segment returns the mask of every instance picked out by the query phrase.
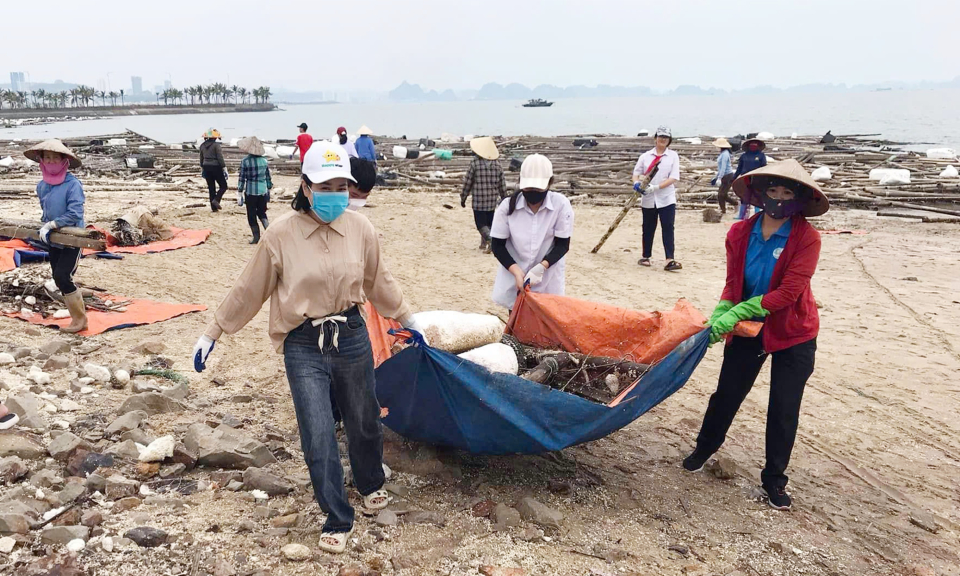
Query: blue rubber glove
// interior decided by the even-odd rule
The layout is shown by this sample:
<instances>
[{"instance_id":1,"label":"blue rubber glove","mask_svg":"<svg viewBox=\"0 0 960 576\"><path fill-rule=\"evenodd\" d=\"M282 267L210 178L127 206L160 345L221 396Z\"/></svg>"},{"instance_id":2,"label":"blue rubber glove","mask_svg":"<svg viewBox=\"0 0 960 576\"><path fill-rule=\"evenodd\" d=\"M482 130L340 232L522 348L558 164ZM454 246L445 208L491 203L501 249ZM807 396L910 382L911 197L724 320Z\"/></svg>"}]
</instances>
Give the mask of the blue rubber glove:
<instances>
[{"instance_id":1,"label":"blue rubber glove","mask_svg":"<svg viewBox=\"0 0 960 576\"><path fill-rule=\"evenodd\" d=\"M215 341L206 335L202 335L195 345L193 352L194 367L196 372L202 372L205 368L205 363L213 349L215 345Z\"/></svg>"},{"instance_id":2,"label":"blue rubber glove","mask_svg":"<svg viewBox=\"0 0 960 576\"><path fill-rule=\"evenodd\" d=\"M640 193L641 193L642 187L641 189L641 184L638 180L636 183L635 181L633 188L635 192Z\"/></svg>"}]
</instances>

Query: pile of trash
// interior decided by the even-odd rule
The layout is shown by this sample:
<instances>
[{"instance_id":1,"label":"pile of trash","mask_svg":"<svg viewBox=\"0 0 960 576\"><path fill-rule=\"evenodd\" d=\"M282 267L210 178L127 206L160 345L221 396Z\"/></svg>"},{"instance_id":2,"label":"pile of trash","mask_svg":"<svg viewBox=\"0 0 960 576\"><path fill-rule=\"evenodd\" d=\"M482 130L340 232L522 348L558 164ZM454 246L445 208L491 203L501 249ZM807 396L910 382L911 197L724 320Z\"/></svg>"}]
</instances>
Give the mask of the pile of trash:
<instances>
[{"instance_id":1,"label":"pile of trash","mask_svg":"<svg viewBox=\"0 0 960 576\"><path fill-rule=\"evenodd\" d=\"M53 317L54 319L69 318L70 314L65 306L62 295L51 277L51 272L48 266L24 266L0 274L0 312L13 314L19 313L25 316L37 314L44 318ZM87 308L103 311L123 312L129 301L116 302L102 299L96 294L103 289L79 286Z\"/></svg>"},{"instance_id":2,"label":"pile of trash","mask_svg":"<svg viewBox=\"0 0 960 576\"><path fill-rule=\"evenodd\" d=\"M157 212L138 205L116 220L112 227L111 232L120 246L136 246L158 241L167 240L173 237L172 229L167 223L157 216Z\"/></svg>"}]
</instances>

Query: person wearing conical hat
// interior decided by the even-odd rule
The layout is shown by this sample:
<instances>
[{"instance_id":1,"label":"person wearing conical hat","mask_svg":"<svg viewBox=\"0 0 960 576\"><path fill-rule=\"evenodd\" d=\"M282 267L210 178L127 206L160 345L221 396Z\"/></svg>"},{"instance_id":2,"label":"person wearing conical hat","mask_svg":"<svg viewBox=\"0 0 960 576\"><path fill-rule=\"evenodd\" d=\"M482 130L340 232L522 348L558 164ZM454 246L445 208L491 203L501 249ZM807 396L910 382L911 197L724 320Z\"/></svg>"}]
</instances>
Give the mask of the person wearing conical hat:
<instances>
[{"instance_id":1,"label":"person wearing conical hat","mask_svg":"<svg viewBox=\"0 0 960 576\"><path fill-rule=\"evenodd\" d=\"M763 151L766 145L764 141L754 137L746 140L742 143L742 148L743 152L738 160L738 165L734 175L734 179L767 165L767 159ZM751 206L747 203L741 203L739 208L737 220L743 220L749 217Z\"/></svg>"},{"instance_id":2,"label":"person wearing conical hat","mask_svg":"<svg viewBox=\"0 0 960 576\"><path fill-rule=\"evenodd\" d=\"M241 139L238 144L239 151L247 153L241 163L238 179L238 193L246 206L247 218L252 234L251 244L257 244L260 239L260 228L258 222L262 224L265 231L269 224L266 214L270 191L273 185L267 159L263 157L265 151L261 141L256 136Z\"/></svg>"},{"instance_id":3,"label":"person wearing conical hat","mask_svg":"<svg viewBox=\"0 0 960 576\"><path fill-rule=\"evenodd\" d=\"M467 196L473 195L472 203L475 225L481 236L480 250L488 249L495 211L500 201L507 196L504 173L499 162L499 152L492 137L479 137L471 139L470 146L474 156L465 175L461 195L461 206L466 207Z\"/></svg>"},{"instance_id":4,"label":"person wearing conical hat","mask_svg":"<svg viewBox=\"0 0 960 576\"><path fill-rule=\"evenodd\" d=\"M52 243L49 236L51 231L64 227L84 227L84 209L85 199L82 184L69 170L79 168L82 164L79 158L59 140L51 139L36 145L25 151L24 156L40 165L42 180L37 186L36 190L42 210L42 225L39 238L46 244L54 282L59 290L70 313L71 323L60 330L67 333L76 333L87 329L88 323L82 294L73 280L81 255L81 249Z\"/></svg>"},{"instance_id":5,"label":"person wearing conical hat","mask_svg":"<svg viewBox=\"0 0 960 576\"><path fill-rule=\"evenodd\" d=\"M729 190L735 178L734 174L735 172L732 166L732 144L725 138L721 137L716 139L712 144L721 150L717 159L717 174L710 184L719 186L718 197L718 203L721 214L725 214Z\"/></svg>"},{"instance_id":6,"label":"person wearing conical hat","mask_svg":"<svg viewBox=\"0 0 960 576\"><path fill-rule=\"evenodd\" d=\"M766 463L760 477L771 508L790 509L792 499L786 492L788 478L785 473L795 441L802 397L806 383L813 372L819 326L817 305L811 290L811 280L817 268L821 245L820 233L806 220L826 213L829 202L818 185L797 161L789 159L754 171L737 179L732 186L743 204L763 207L762 212L732 226L726 238L727 278L721 299L709 319L711 344L726 340L718 386L709 401L694 451L682 463L687 471L698 471L721 446L740 405L749 392L768 356L772 358L769 405L766 428ZM736 324L745 320L758 320L764 323L760 335L752 338L730 335Z\"/></svg>"},{"instance_id":7,"label":"person wearing conical hat","mask_svg":"<svg viewBox=\"0 0 960 576\"><path fill-rule=\"evenodd\" d=\"M207 184L211 208L214 213L221 209L220 202L228 187L225 162L222 152L221 144L217 141L222 136L218 130L211 128L204 133L203 142L199 148L202 174Z\"/></svg>"},{"instance_id":8,"label":"person wearing conical hat","mask_svg":"<svg viewBox=\"0 0 960 576\"><path fill-rule=\"evenodd\" d=\"M372 138L373 133L368 127L364 125L357 131L358 137L354 145L359 158L376 163L376 154L374 142Z\"/></svg>"}]
</instances>

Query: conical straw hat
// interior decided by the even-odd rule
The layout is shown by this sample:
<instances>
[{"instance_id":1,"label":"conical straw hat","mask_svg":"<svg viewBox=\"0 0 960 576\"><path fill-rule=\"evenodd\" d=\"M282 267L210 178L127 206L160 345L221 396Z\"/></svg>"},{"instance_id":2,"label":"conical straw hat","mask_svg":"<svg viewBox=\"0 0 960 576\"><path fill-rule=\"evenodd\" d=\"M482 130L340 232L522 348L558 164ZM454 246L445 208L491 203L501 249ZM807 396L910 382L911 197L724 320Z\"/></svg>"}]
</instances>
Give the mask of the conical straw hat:
<instances>
[{"instance_id":1,"label":"conical straw hat","mask_svg":"<svg viewBox=\"0 0 960 576\"><path fill-rule=\"evenodd\" d=\"M266 153L264 147L261 141L255 136L242 138L238 143L238 149L242 152L258 156L262 156Z\"/></svg>"},{"instance_id":2,"label":"conical straw hat","mask_svg":"<svg viewBox=\"0 0 960 576\"><path fill-rule=\"evenodd\" d=\"M358 129L357 133L359 136L368 135L368 136L373 135L373 134L372 130L365 125L364 125L359 129Z\"/></svg>"},{"instance_id":3,"label":"conical straw hat","mask_svg":"<svg viewBox=\"0 0 960 576\"><path fill-rule=\"evenodd\" d=\"M69 158L69 168L74 169L79 168L82 164L81 160L68 148L58 139L51 139L42 142L23 152L25 157L35 162L39 163L44 151L50 151L59 153Z\"/></svg>"},{"instance_id":4,"label":"conical straw hat","mask_svg":"<svg viewBox=\"0 0 960 576\"><path fill-rule=\"evenodd\" d=\"M785 178L801 184L811 190L812 196L807 202L802 213L807 217L817 217L829 211L829 202L818 184L800 163L793 159L786 159L754 170L738 178L733 184L733 189L740 199L749 204L762 207L762 200L763 190L758 190L750 184L754 178L761 176Z\"/></svg>"},{"instance_id":5,"label":"conical straw hat","mask_svg":"<svg viewBox=\"0 0 960 576\"><path fill-rule=\"evenodd\" d=\"M712 144L717 147L722 148L732 148L732 146L726 138L720 137L715 140Z\"/></svg>"},{"instance_id":6,"label":"conical straw hat","mask_svg":"<svg viewBox=\"0 0 960 576\"><path fill-rule=\"evenodd\" d=\"M470 140L470 149L482 158L489 160L495 160L499 158L499 152L494 140L490 137L479 137Z\"/></svg>"}]
</instances>

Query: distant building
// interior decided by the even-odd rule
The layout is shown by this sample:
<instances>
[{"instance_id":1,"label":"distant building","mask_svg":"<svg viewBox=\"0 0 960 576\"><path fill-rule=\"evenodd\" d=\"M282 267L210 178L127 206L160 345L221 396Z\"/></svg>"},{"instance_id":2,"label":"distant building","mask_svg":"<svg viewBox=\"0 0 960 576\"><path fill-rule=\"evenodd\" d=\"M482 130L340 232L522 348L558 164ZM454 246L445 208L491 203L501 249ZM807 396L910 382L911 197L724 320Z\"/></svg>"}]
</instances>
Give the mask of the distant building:
<instances>
[{"instance_id":1,"label":"distant building","mask_svg":"<svg viewBox=\"0 0 960 576\"><path fill-rule=\"evenodd\" d=\"M168 90L172 88L172 83L170 80L166 80L165 82L164 80L164 90Z\"/></svg>"},{"instance_id":2,"label":"distant building","mask_svg":"<svg viewBox=\"0 0 960 576\"><path fill-rule=\"evenodd\" d=\"M132 92L137 95L143 91L142 81L142 77L136 76L132 76L131 78Z\"/></svg>"},{"instance_id":3,"label":"distant building","mask_svg":"<svg viewBox=\"0 0 960 576\"><path fill-rule=\"evenodd\" d=\"M10 72L10 78L11 90L16 91L22 91L26 89L25 73L21 72Z\"/></svg>"},{"instance_id":4,"label":"distant building","mask_svg":"<svg viewBox=\"0 0 960 576\"><path fill-rule=\"evenodd\" d=\"M100 78L97 82L97 90L101 92L103 92L107 90L107 84L105 80Z\"/></svg>"}]
</instances>

